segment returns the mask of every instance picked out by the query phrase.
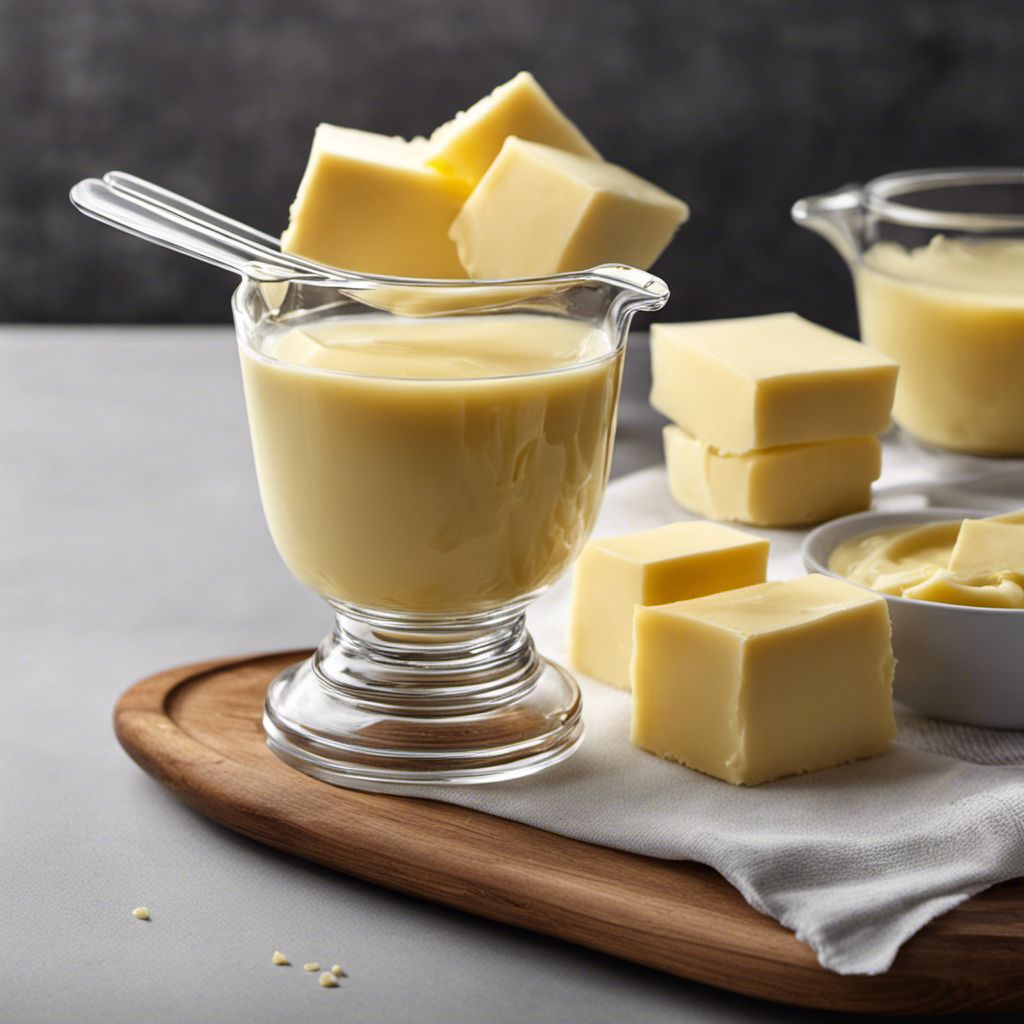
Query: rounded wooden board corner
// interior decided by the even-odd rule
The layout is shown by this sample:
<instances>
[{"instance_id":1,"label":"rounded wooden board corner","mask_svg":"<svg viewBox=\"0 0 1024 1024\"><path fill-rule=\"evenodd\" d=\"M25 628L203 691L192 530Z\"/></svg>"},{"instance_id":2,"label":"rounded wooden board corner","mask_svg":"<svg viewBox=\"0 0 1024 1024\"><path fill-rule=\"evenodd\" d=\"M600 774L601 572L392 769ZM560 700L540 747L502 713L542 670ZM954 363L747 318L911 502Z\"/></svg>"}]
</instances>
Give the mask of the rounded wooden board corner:
<instances>
[{"instance_id":1,"label":"rounded wooden board corner","mask_svg":"<svg viewBox=\"0 0 1024 1024\"><path fill-rule=\"evenodd\" d=\"M809 948L772 919L757 912L715 871L695 863L659 860L588 844L451 804L343 789L312 779L281 763L266 747L261 725L264 690L275 675L310 652L294 651L201 663L168 670L139 681L120 698L113 717L119 742L139 765L204 815L246 836L320 864L405 893L576 943L695 981L784 1004L837 1011L909 1015L1024 1010L1024 881L1004 882L932 922L903 946L891 971L879 976L842 976L822 969Z\"/></svg>"}]
</instances>

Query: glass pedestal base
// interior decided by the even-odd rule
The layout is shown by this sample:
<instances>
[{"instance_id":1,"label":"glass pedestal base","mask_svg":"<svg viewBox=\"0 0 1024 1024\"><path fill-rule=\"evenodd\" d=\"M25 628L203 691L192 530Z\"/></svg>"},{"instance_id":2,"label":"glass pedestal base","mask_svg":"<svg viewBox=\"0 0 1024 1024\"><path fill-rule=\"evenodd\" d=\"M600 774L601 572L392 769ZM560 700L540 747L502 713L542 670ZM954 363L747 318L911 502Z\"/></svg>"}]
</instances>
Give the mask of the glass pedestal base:
<instances>
[{"instance_id":1,"label":"glass pedestal base","mask_svg":"<svg viewBox=\"0 0 1024 1024\"><path fill-rule=\"evenodd\" d=\"M269 747L284 762L323 781L351 788L385 791L410 785L482 783L530 775L567 757L579 745L583 730L580 692L568 672L538 656L520 610L436 621L394 618L347 609L339 610L337 627L311 658L286 670L268 688L263 723Z\"/></svg>"}]
</instances>

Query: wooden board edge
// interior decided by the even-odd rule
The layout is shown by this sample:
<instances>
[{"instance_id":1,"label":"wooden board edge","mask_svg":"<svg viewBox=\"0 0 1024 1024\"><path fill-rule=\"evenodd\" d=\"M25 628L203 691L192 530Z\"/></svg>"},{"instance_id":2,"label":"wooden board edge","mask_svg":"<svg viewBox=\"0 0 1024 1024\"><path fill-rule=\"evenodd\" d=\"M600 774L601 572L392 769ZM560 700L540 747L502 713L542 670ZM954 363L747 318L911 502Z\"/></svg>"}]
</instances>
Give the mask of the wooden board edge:
<instances>
[{"instance_id":1,"label":"wooden board edge","mask_svg":"<svg viewBox=\"0 0 1024 1024\"><path fill-rule=\"evenodd\" d=\"M178 728L165 713L168 701L178 687L239 666L300 660L308 650L205 661L160 672L139 681L121 696L114 711L115 734L129 755L148 773L205 816L249 838L387 888L594 949L685 978L773 1002L816 1009L895 1015L1024 1010L1024 990L999 997L971 982L975 971L939 983L926 972L934 953L929 948L929 927L907 942L889 973L876 976L842 976L821 968L810 949L772 919L757 913L717 872L696 863L663 861L597 846L451 804L331 788L332 797L341 792L345 805L359 811L325 837L309 827L304 812L323 795L322 784L282 765L282 784L287 786L292 810L285 842L256 799L238 804L238 790L224 786L229 778L245 789L246 769ZM656 918L665 908L628 889L601 904L599 913L565 903L563 890L553 879L565 880L566 867L582 860L627 873L629 864L642 863L681 880L703 903L700 941L677 923ZM451 857L443 849L426 865L416 839L426 814L434 827L438 817L475 854L468 877L466 857ZM493 856L495 830L506 848L526 836L538 854L531 862L510 864ZM541 898L524 902L518 894L525 872ZM756 935L756 941L734 941L736 920ZM708 961L707 938L718 926L716 960Z\"/></svg>"}]
</instances>

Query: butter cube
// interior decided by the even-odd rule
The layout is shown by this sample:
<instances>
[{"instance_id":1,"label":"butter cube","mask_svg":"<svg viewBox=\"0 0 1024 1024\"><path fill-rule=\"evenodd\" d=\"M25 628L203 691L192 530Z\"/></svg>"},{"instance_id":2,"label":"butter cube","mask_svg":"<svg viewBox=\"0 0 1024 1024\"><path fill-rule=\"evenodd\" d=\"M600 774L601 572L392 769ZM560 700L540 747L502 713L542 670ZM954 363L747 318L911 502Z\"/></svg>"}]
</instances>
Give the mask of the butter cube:
<instances>
[{"instance_id":1,"label":"butter cube","mask_svg":"<svg viewBox=\"0 0 1024 1024\"><path fill-rule=\"evenodd\" d=\"M1024 524L1024 509L1019 509L1013 511L989 517L986 517L986 521L1016 524Z\"/></svg>"},{"instance_id":2,"label":"butter cube","mask_svg":"<svg viewBox=\"0 0 1024 1024\"><path fill-rule=\"evenodd\" d=\"M509 136L486 174L473 190L452 225L450 233L464 267L472 278L498 278L536 276L586 269L605 262L627 263L645 269L659 256L689 212L684 203L622 167Z\"/></svg>"},{"instance_id":3,"label":"butter cube","mask_svg":"<svg viewBox=\"0 0 1024 1024\"><path fill-rule=\"evenodd\" d=\"M997 519L987 519L979 520L965 519L960 528L951 554L948 568L954 575L964 578L983 576L989 577L1011 573L1024 576L1024 525Z\"/></svg>"},{"instance_id":4,"label":"butter cube","mask_svg":"<svg viewBox=\"0 0 1024 1024\"><path fill-rule=\"evenodd\" d=\"M442 172L460 177L476 186L497 156L507 136L541 143L599 161L600 155L579 130L558 108L530 73L522 72L433 132L429 141L426 163Z\"/></svg>"},{"instance_id":5,"label":"butter cube","mask_svg":"<svg viewBox=\"0 0 1024 1024\"><path fill-rule=\"evenodd\" d=\"M679 522L646 531L589 541L577 562L574 572L568 660L574 667L593 678L625 690L630 689L630 667L633 645L634 606L663 604L765 581L769 542L718 524L702 522Z\"/></svg>"},{"instance_id":6,"label":"butter cube","mask_svg":"<svg viewBox=\"0 0 1024 1024\"><path fill-rule=\"evenodd\" d=\"M410 141L321 123L316 130L308 164L291 211L290 223L281 240L282 250L344 269L382 275L450 279L467 277L448 232L470 190L466 183L425 166L426 141Z\"/></svg>"},{"instance_id":7,"label":"butter cube","mask_svg":"<svg viewBox=\"0 0 1024 1024\"><path fill-rule=\"evenodd\" d=\"M641 748L734 784L753 785L793 774L830 767L881 753L896 734L891 695L894 664L886 599L846 581L817 574L781 582L772 582L663 606L637 608L635 620L632 741Z\"/></svg>"},{"instance_id":8,"label":"butter cube","mask_svg":"<svg viewBox=\"0 0 1024 1024\"><path fill-rule=\"evenodd\" d=\"M763 527L804 525L867 509L871 502L871 483L881 475L881 442L874 436L756 449L740 454L723 454L674 425L665 426L663 436L670 493L679 504L693 512L719 520L731 520Z\"/></svg>"},{"instance_id":9,"label":"butter cube","mask_svg":"<svg viewBox=\"0 0 1024 1024\"><path fill-rule=\"evenodd\" d=\"M692 435L721 452L735 453L757 448L879 434L888 429L898 367L897 362L789 312L780 314L695 323L654 324L651 329L652 377L651 405Z\"/></svg>"}]
</instances>

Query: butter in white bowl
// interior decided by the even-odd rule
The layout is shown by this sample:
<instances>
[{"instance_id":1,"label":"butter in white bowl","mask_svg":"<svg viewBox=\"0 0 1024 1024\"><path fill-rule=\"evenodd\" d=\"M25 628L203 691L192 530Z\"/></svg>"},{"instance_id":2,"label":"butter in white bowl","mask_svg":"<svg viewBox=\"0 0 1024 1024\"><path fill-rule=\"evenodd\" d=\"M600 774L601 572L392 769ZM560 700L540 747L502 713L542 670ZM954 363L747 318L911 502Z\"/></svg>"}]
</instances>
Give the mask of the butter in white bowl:
<instances>
[{"instance_id":1,"label":"butter in white bowl","mask_svg":"<svg viewBox=\"0 0 1024 1024\"><path fill-rule=\"evenodd\" d=\"M827 567L835 573L884 594L932 602L983 607L1024 609L1024 511L981 519L965 518L895 527L849 538L838 545L829 556Z\"/></svg>"},{"instance_id":2,"label":"butter in white bowl","mask_svg":"<svg viewBox=\"0 0 1024 1024\"><path fill-rule=\"evenodd\" d=\"M901 512L864 512L818 526L805 539L802 550L806 568L868 586L868 574L853 567L849 552L890 544L876 568L879 578L872 581L888 602L897 664L894 681L894 698L909 708L927 716L974 726L1017 729L1024 728L1024 608L985 606L978 601L948 600L974 583L949 572L949 562L964 520L1024 524L1024 514L1017 512L995 517L980 510L936 508ZM982 579L978 586L994 586Z\"/></svg>"}]
</instances>

